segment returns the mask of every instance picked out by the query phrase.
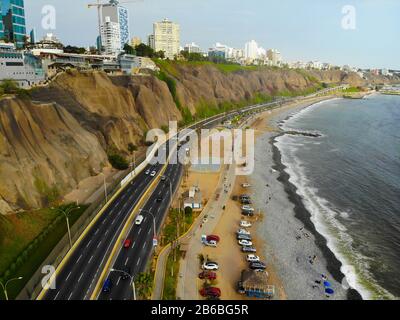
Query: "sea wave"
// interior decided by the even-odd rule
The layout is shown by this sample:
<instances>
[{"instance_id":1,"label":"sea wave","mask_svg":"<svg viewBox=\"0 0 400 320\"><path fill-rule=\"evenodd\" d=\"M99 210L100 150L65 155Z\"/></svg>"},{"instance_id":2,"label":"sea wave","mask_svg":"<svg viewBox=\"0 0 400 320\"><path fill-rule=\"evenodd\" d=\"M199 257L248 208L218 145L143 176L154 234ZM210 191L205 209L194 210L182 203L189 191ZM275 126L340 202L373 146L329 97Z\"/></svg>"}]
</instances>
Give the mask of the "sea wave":
<instances>
[{"instance_id":1,"label":"sea wave","mask_svg":"<svg viewBox=\"0 0 400 320\"><path fill-rule=\"evenodd\" d=\"M297 188L297 194L301 197L306 208L309 212L313 223L317 231L326 239L328 247L342 264L341 271L345 277L345 281L341 284L346 288L351 287L359 292L363 299L396 299L393 295L381 286L373 277L369 270L370 259L359 252L355 251L352 245L353 240L347 229L336 217L349 218L349 211L343 212L335 208L333 204L318 194L318 189L314 188L311 182L307 177L304 170L305 166L295 155L296 151L302 144L301 142L302 138L283 135L275 139L275 146L280 150L282 163L286 168L285 170L290 177L289 182ZM298 116L293 115L292 119Z\"/></svg>"}]
</instances>

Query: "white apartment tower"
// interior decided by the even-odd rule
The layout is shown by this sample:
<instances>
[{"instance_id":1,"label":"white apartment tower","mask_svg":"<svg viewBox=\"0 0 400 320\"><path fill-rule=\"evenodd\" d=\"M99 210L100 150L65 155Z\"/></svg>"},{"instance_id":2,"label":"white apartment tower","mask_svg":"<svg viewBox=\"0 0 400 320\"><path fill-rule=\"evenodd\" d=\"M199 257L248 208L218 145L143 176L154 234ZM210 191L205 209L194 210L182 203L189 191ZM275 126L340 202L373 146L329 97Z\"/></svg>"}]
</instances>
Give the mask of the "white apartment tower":
<instances>
[{"instance_id":1,"label":"white apartment tower","mask_svg":"<svg viewBox=\"0 0 400 320\"><path fill-rule=\"evenodd\" d=\"M156 52L161 51L165 51L165 57L170 59L174 59L176 55L180 54L180 28L179 24L174 23L167 19L162 20L164 21L154 23L153 28L153 36L154 36L153 40L152 47Z\"/></svg>"},{"instance_id":2,"label":"white apartment tower","mask_svg":"<svg viewBox=\"0 0 400 320\"><path fill-rule=\"evenodd\" d=\"M118 54L122 51L125 44L129 42L130 38L129 31L129 13L127 9L119 4L119 1L115 0L110 0L109 3L102 5L101 10L101 43L105 54ZM117 45L117 39L119 43Z\"/></svg>"},{"instance_id":3,"label":"white apartment tower","mask_svg":"<svg viewBox=\"0 0 400 320\"><path fill-rule=\"evenodd\" d=\"M122 50L121 45L120 30L119 23L112 22L110 17L106 16L101 27L101 38L103 50L104 54L109 55L115 55L119 54Z\"/></svg>"},{"instance_id":4,"label":"white apartment tower","mask_svg":"<svg viewBox=\"0 0 400 320\"><path fill-rule=\"evenodd\" d=\"M249 41L251 42L246 43L245 48L245 58L247 59L254 60L258 58L259 50L257 42L254 40Z\"/></svg>"}]
</instances>

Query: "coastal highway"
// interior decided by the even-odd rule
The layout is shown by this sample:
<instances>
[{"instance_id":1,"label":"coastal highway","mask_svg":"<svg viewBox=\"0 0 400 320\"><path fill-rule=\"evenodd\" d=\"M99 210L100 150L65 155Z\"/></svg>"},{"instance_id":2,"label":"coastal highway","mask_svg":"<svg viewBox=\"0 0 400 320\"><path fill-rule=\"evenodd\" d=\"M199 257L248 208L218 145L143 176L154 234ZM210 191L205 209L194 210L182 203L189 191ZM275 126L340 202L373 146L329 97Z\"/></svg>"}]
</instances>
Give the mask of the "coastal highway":
<instances>
[{"instance_id":1,"label":"coastal highway","mask_svg":"<svg viewBox=\"0 0 400 320\"><path fill-rule=\"evenodd\" d=\"M56 273L56 289L46 291L42 299L47 300L79 300L88 299L96 283L96 280L101 273L104 262L130 214L145 192L151 183L156 178L146 174L147 170L159 172L163 166L161 163L154 165L149 165L130 182L123 189L118 195L107 207L104 212L90 229L74 250L71 255L60 270ZM168 143L165 149L168 154Z\"/></svg>"},{"instance_id":2,"label":"coastal highway","mask_svg":"<svg viewBox=\"0 0 400 320\"><path fill-rule=\"evenodd\" d=\"M86 233L79 242L75 244L68 257L63 260L61 267L57 268L56 281L56 289L43 291L38 299L53 300L78 300L89 299L104 269L104 265L109 256L111 251L122 231L132 211L142 198L152 182L158 178L144 174L148 169L160 172L163 167L162 163L154 165L149 165L121 190L115 198L107 204L104 211L92 225L86 229ZM114 268L129 266L132 274L136 275L144 270L153 248L152 244L153 234L153 223L151 215L143 214L146 218L141 227L131 226L128 238L132 238L133 244L129 250L120 250L115 261ZM171 181L173 189L176 189L182 170L181 165L167 165L165 174L171 180L160 182L143 208L152 212L156 219L157 232L159 232L167 212L169 201L169 181ZM119 275L112 273L111 276L115 285L114 291L107 299L125 299L130 297L129 280L117 285ZM188 129L211 128L220 122L238 113L237 109L223 115L215 116L197 123ZM251 106L241 109L242 112L262 110L280 104L283 100L266 104ZM160 204L155 201L159 193L164 194L164 199ZM169 146L167 142L165 149L169 155ZM286 103L293 99L285 99ZM106 296L100 295L101 300Z\"/></svg>"}]
</instances>

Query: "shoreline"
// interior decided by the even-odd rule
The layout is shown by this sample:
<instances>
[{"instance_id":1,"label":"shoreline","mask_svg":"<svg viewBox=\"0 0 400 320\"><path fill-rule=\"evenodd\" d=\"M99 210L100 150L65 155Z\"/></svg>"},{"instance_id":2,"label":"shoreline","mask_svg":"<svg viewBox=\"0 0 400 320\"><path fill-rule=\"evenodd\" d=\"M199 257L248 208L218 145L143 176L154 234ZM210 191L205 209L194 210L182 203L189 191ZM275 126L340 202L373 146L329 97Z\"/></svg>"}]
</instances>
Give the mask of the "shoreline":
<instances>
[{"instance_id":1,"label":"shoreline","mask_svg":"<svg viewBox=\"0 0 400 320\"><path fill-rule=\"evenodd\" d=\"M322 102L337 98L331 97L323 99L301 102L278 109L274 115L267 114L258 116L265 128L263 133L256 137L256 169L251 178L255 189L255 198L257 207L264 213L264 219L258 223L257 237L262 240L265 247L267 262L273 264L273 268L277 270L278 275L290 300L313 299L323 299L358 300L362 299L361 294L349 286L344 275L340 269L342 264L327 246L327 240L316 229L311 219L311 215L306 208L301 197L296 192L296 187L289 181L290 175L285 171L286 167L282 164L280 150L274 144L275 139L285 133L278 126L284 121L305 109ZM323 288L314 285L320 279L322 275L326 275L335 290L335 296L325 296ZM318 257L316 263L309 263L309 258L313 256ZM265 204L265 186L267 193L271 195Z\"/></svg>"},{"instance_id":2,"label":"shoreline","mask_svg":"<svg viewBox=\"0 0 400 320\"><path fill-rule=\"evenodd\" d=\"M273 153L273 159L275 164L273 168L279 172L279 176L278 181L284 185L284 189L288 196L289 200L294 206L295 217L304 224L305 229L312 233L315 238L315 243L320 249L328 263L326 267L335 280L341 283L345 279L345 275L341 271L342 264L335 255L328 247L326 238L317 231L315 226L311 220L311 214L306 208L302 200L301 196L297 194L297 187L289 181L290 175L285 171L286 167L281 160L281 153L279 149L275 144L276 138L283 135L284 133L283 133L271 138L269 142L272 147ZM356 289L349 288L347 294L347 300L362 300L361 294Z\"/></svg>"}]
</instances>

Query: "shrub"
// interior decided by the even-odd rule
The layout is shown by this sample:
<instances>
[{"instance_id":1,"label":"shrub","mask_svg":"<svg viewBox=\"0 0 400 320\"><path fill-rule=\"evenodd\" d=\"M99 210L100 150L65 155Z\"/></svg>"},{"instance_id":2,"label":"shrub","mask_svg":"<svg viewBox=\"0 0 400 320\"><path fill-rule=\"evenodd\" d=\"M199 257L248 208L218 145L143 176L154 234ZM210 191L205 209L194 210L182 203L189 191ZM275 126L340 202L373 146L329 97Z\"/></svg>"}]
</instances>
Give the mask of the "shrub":
<instances>
[{"instance_id":1,"label":"shrub","mask_svg":"<svg viewBox=\"0 0 400 320\"><path fill-rule=\"evenodd\" d=\"M128 169L129 165L127 161L122 155L114 153L108 155L108 159L113 168L117 169L118 170L124 170Z\"/></svg>"}]
</instances>

